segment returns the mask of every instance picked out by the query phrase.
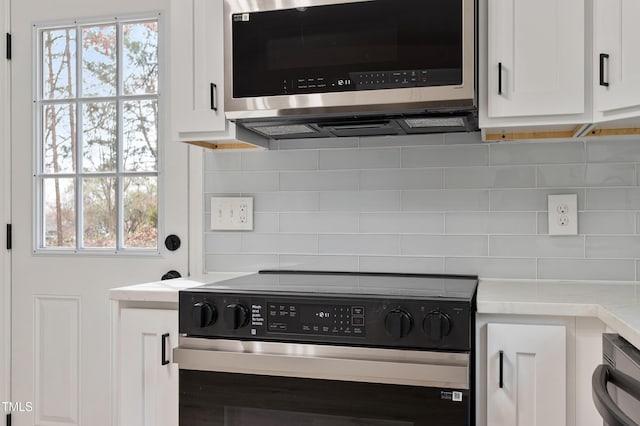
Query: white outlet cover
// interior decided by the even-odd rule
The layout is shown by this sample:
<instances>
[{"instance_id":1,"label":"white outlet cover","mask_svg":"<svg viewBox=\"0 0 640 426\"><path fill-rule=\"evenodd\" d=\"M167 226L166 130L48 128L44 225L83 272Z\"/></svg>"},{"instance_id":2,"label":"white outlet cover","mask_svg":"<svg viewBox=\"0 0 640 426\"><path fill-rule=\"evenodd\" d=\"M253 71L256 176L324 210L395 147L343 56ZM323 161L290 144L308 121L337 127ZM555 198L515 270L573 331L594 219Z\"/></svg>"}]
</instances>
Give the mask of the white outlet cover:
<instances>
[{"instance_id":1,"label":"white outlet cover","mask_svg":"<svg viewBox=\"0 0 640 426\"><path fill-rule=\"evenodd\" d=\"M578 235L577 194L563 194L561 195L548 195L548 230L549 235Z\"/></svg>"},{"instance_id":2,"label":"white outlet cover","mask_svg":"<svg viewBox=\"0 0 640 426\"><path fill-rule=\"evenodd\" d=\"M249 231L253 230L253 197L211 197L211 219L210 230L227 231L238 230Z\"/></svg>"}]
</instances>

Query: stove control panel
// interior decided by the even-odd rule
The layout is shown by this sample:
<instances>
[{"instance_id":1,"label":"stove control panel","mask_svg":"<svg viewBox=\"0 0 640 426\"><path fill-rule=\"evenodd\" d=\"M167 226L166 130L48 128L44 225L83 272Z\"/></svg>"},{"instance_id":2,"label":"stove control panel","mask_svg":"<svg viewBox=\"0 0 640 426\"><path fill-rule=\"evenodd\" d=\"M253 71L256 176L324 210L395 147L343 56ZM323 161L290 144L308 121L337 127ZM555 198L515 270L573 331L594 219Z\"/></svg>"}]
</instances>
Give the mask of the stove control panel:
<instances>
[{"instance_id":1,"label":"stove control panel","mask_svg":"<svg viewBox=\"0 0 640 426\"><path fill-rule=\"evenodd\" d=\"M192 290L179 293L179 329L181 334L194 337L246 339L337 344L354 344L368 346L468 351L472 346L473 311L468 302L452 300L409 300L374 297L346 297L312 296L286 297L275 295L259 295L252 293L228 293Z\"/></svg>"}]
</instances>

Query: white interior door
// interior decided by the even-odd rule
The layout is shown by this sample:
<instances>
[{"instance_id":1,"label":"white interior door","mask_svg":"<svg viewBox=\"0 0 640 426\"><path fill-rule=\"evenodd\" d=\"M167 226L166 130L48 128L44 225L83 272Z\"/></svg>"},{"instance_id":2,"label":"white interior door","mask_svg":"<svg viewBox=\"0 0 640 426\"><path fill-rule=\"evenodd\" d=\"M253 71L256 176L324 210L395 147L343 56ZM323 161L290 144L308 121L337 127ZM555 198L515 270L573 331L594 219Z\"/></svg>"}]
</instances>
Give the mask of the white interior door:
<instances>
[{"instance_id":1,"label":"white interior door","mask_svg":"<svg viewBox=\"0 0 640 426\"><path fill-rule=\"evenodd\" d=\"M59 0L14 0L11 5L11 25L13 33L12 86L12 214L13 230L12 273L12 400L33 402L33 412L14 413L13 425L83 425L100 426L110 424L111 374L110 329L109 288L159 279L167 270L177 270L186 276L188 267L187 244L188 222L187 147L162 138L167 135L168 121L162 110L168 106L168 48L168 0ZM38 133L34 103L38 92L34 88L36 54L34 48L38 26L60 23L67 25L77 19L147 16L152 12L159 16L159 73L158 164L158 249L151 255L128 255L111 250L102 254L62 253L53 255L39 250L36 211L38 195L34 173L36 169L35 148ZM164 236L176 233L182 240L182 247L173 253L164 249ZM87 217L75 220L76 242L86 231ZM84 121L77 125L84 133L87 120L84 110L78 117ZM126 203L121 199L116 204L119 218ZM76 193L76 203L90 203ZM121 69L127 65L123 59L116 65ZM75 74L80 82L85 76L79 72ZM78 147L78 156L95 154L86 154ZM89 54L80 58L93 60ZM126 125L118 131L126 133ZM82 101L76 109L84 108ZM127 32L119 26L117 31Z\"/></svg>"},{"instance_id":2,"label":"white interior door","mask_svg":"<svg viewBox=\"0 0 640 426\"><path fill-rule=\"evenodd\" d=\"M9 100L8 73L9 69L8 60L6 60L6 43L1 43L0 48L0 177L0 272L0 396L0 401L9 401L10 393L9 381L10 337L10 288L9 284L10 274L10 251L5 247L6 235L6 224L10 222L10 189L9 185L11 165L10 161L9 128L8 124ZM4 35L9 29L8 1L0 0L0 34Z\"/></svg>"}]
</instances>

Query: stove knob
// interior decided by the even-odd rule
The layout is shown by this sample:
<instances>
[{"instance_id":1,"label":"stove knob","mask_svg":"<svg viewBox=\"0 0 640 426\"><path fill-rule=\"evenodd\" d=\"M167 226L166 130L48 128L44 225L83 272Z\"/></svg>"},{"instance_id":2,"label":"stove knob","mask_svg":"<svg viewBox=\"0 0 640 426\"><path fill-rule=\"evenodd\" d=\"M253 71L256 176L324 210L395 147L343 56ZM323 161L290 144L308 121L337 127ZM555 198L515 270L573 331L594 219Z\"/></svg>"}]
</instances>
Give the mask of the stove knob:
<instances>
[{"instance_id":1,"label":"stove knob","mask_svg":"<svg viewBox=\"0 0 640 426\"><path fill-rule=\"evenodd\" d=\"M444 337L448 336L451 330L452 325L449 316L443 313L438 310L434 310L426 316L423 322L423 328L425 333L434 341L440 341Z\"/></svg>"},{"instance_id":2,"label":"stove knob","mask_svg":"<svg viewBox=\"0 0 640 426\"><path fill-rule=\"evenodd\" d=\"M236 329L244 327L246 325L248 318L248 311L246 307L240 304L230 304L226 306L224 313L224 320L227 328L232 329Z\"/></svg>"},{"instance_id":3,"label":"stove knob","mask_svg":"<svg viewBox=\"0 0 640 426\"><path fill-rule=\"evenodd\" d=\"M398 339L403 337L407 335L411 330L413 326L413 319L411 315L407 312L400 309L395 309L388 313L385 319L385 329L394 339Z\"/></svg>"},{"instance_id":4,"label":"stove knob","mask_svg":"<svg viewBox=\"0 0 640 426\"><path fill-rule=\"evenodd\" d=\"M207 327L215 322L216 318L216 312L215 308L208 303L204 302L198 302L193 305L192 310L192 321L193 325L199 328Z\"/></svg>"}]
</instances>

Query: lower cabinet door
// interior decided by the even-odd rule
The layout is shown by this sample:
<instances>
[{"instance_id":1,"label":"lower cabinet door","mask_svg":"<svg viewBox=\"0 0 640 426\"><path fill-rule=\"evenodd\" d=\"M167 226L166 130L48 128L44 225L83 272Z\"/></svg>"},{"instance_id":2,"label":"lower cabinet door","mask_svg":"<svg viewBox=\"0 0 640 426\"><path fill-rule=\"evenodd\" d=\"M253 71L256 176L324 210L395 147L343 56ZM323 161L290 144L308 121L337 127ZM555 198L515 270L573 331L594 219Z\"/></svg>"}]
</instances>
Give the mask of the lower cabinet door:
<instances>
[{"instance_id":1,"label":"lower cabinet door","mask_svg":"<svg viewBox=\"0 0 640 426\"><path fill-rule=\"evenodd\" d=\"M178 310L144 309L121 309L120 321L119 373L118 388L119 417L117 424L121 426L176 426L178 422L178 365L172 363L172 349L178 344Z\"/></svg>"},{"instance_id":2,"label":"lower cabinet door","mask_svg":"<svg viewBox=\"0 0 640 426\"><path fill-rule=\"evenodd\" d=\"M487 425L498 426L546 426L566 424L566 330L564 326L552 325L529 325L489 323L487 329Z\"/></svg>"}]
</instances>

